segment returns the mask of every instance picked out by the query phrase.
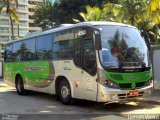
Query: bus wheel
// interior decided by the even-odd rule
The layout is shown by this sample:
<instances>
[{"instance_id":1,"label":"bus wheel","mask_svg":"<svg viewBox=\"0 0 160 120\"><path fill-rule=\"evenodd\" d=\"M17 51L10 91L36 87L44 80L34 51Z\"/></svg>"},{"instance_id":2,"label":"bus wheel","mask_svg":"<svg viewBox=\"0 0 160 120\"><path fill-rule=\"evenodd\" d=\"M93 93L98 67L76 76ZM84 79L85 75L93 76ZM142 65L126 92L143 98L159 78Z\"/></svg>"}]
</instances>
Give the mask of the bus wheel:
<instances>
[{"instance_id":1,"label":"bus wheel","mask_svg":"<svg viewBox=\"0 0 160 120\"><path fill-rule=\"evenodd\" d=\"M18 76L16 79L16 89L18 94L21 95L26 95L26 90L24 88L23 80L21 76Z\"/></svg>"},{"instance_id":2,"label":"bus wheel","mask_svg":"<svg viewBox=\"0 0 160 120\"><path fill-rule=\"evenodd\" d=\"M61 102L66 105L73 104L74 102L74 100L71 96L71 89L68 81L66 80L62 80L59 86L59 97Z\"/></svg>"}]
</instances>

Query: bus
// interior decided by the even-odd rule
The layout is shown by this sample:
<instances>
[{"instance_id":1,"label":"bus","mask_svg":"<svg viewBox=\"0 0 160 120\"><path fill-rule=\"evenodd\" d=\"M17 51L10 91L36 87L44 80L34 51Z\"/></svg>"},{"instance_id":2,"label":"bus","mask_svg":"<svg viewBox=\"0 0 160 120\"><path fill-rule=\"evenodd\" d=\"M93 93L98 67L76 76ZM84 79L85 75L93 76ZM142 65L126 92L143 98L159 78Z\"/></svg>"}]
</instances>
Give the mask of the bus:
<instances>
[{"instance_id":1,"label":"bus","mask_svg":"<svg viewBox=\"0 0 160 120\"><path fill-rule=\"evenodd\" d=\"M45 31L37 32L34 34L30 34L23 38L9 42L5 46L4 71L4 80L8 85L16 87L17 92L19 95L23 95L27 94L27 91L36 91L55 95L58 101L59 100L66 105L74 103L75 99L81 99L99 102L111 102L128 100L146 96L151 94L153 86L152 71L151 62L149 58L149 51L146 42L146 37L136 27L120 23L110 22L80 22L82 23L64 25L51 29Z\"/></svg>"}]
</instances>

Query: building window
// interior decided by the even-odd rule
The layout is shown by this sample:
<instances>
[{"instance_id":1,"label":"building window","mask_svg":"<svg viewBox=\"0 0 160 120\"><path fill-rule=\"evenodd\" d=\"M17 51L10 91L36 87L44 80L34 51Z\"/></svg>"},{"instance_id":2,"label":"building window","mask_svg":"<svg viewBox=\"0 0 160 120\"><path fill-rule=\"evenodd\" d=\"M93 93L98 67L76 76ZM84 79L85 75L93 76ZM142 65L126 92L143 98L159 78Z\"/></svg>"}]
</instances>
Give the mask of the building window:
<instances>
[{"instance_id":1,"label":"building window","mask_svg":"<svg viewBox=\"0 0 160 120\"><path fill-rule=\"evenodd\" d=\"M28 3L28 0L19 0L20 3Z\"/></svg>"},{"instance_id":2,"label":"building window","mask_svg":"<svg viewBox=\"0 0 160 120\"><path fill-rule=\"evenodd\" d=\"M23 19L28 19L28 15L24 13L19 13L19 17Z\"/></svg>"},{"instance_id":3,"label":"building window","mask_svg":"<svg viewBox=\"0 0 160 120\"><path fill-rule=\"evenodd\" d=\"M0 33L4 33L9 34L9 29L7 28L0 28Z\"/></svg>"},{"instance_id":4,"label":"building window","mask_svg":"<svg viewBox=\"0 0 160 120\"><path fill-rule=\"evenodd\" d=\"M0 25L9 25L9 21L7 20L3 21L5 20L1 20L0 23Z\"/></svg>"},{"instance_id":5,"label":"building window","mask_svg":"<svg viewBox=\"0 0 160 120\"><path fill-rule=\"evenodd\" d=\"M18 6L18 10L28 11L26 10L28 10L26 6Z\"/></svg>"},{"instance_id":6,"label":"building window","mask_svg":"<svg viewBox=\"0 0 160 120\"><path fill-rule=\"evenodd\" d=\"M0 42L8 42L9 41L9 37L5 36L0 36Z\"/></svg>"}]
</instances>

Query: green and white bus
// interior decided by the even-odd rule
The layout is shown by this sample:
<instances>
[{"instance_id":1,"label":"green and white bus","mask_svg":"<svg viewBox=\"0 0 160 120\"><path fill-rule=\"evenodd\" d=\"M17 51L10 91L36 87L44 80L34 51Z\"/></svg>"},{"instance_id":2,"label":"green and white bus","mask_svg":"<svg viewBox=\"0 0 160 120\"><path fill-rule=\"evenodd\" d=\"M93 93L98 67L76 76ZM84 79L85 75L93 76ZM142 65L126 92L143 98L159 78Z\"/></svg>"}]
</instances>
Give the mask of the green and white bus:
<instances>
[{"instance_id":1,"label":"green and white bus","mask_svg":"<svg viewBox=\"0 0 160 120\"><path fill-rule=\"evenodd\" d=\"M149 51L144 38L139 30L132 26L120 23L106 22L81 22L83 23L63 25L59 27L29 35L21 39L10 42L5 45L4 75L4 80L8 85L15 86L18 94L21 95L25 95L27 90L37 91L56 95L56 98L60 100L64 104L71 104L76 99L82 99L100 102L108 102L121 101L150 95L152 91L153 85L151 64L149 58Z\"/></svg>"}]
</instances>

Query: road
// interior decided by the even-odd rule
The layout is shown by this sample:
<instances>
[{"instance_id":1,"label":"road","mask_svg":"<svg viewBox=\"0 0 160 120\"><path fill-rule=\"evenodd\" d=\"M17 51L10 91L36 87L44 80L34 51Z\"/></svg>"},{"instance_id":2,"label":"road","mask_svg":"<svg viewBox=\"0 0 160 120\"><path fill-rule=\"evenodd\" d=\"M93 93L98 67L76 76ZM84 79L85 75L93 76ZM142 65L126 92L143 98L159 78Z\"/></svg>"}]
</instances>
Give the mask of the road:
<instances>
[{"instance_id":1,"label":"road","mask_svg":"<svg viewBox=\"0 0 160 120\"><path fill-rule=\"evenodd\" d=\"M108 119L108 120L112 119L123 120L129 116L127 115L134 114L160 114L160 91L156 91L149 97L144 99L140 99L132 102L122 103L111 103L109 104L97 103L89 101L79 101L77 104L68 106L66 105L61 104L60 102L56 101L55 96L50 95L41 93L36 93L36 92L26 96L19 96L16 92L14 88L9 87L4 84L0 84L0 111L3 115L3 117L6 113L19 114L19 118L23 120L33 119L34 120L42 120L40 119L51 120L49 119L54 118L53 120L63 119L68 120L89 120L87 119L94 120L104 120ZM26 114L24 115L21 114ZM160 120L160 115L159 118Z\"/></svg>"}]
</instances>

